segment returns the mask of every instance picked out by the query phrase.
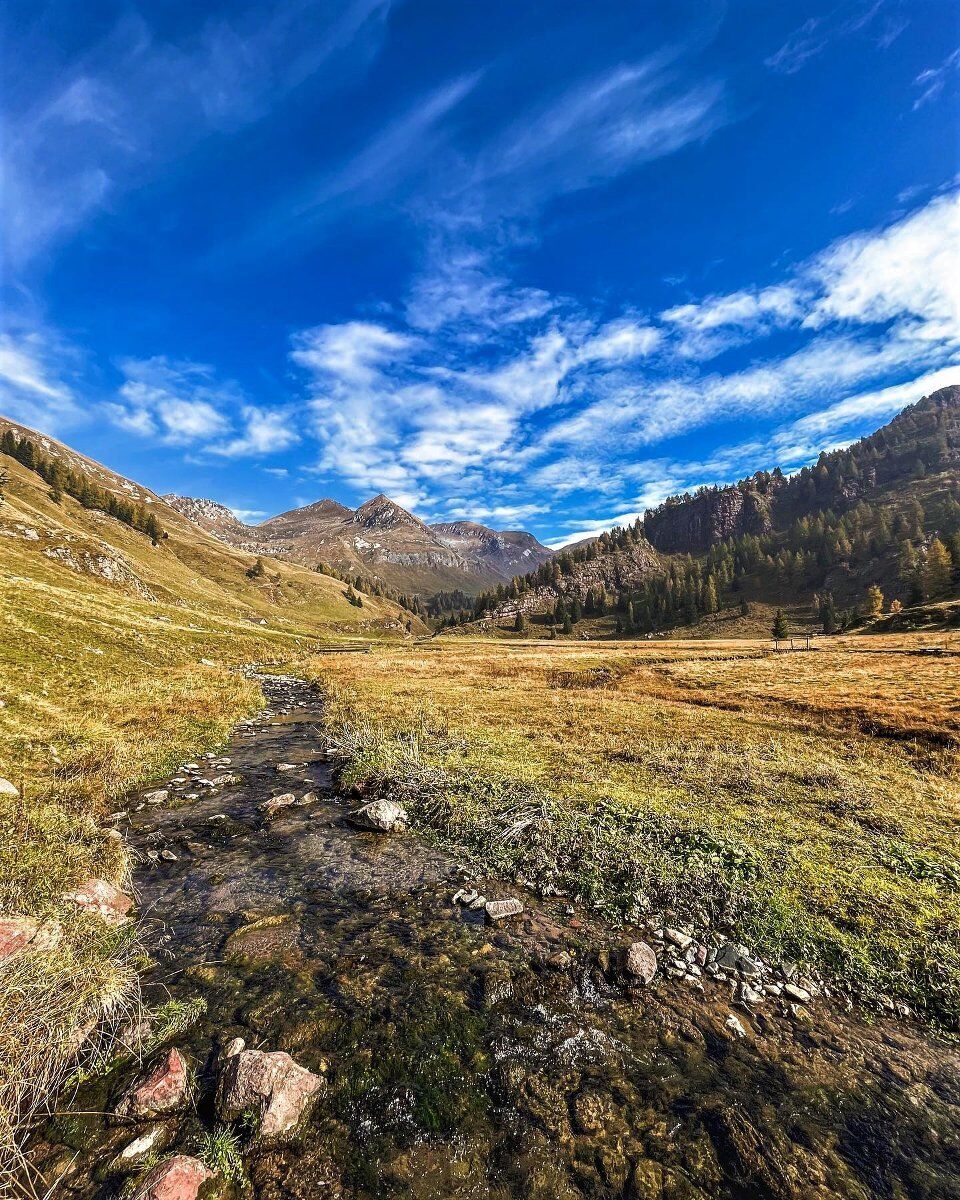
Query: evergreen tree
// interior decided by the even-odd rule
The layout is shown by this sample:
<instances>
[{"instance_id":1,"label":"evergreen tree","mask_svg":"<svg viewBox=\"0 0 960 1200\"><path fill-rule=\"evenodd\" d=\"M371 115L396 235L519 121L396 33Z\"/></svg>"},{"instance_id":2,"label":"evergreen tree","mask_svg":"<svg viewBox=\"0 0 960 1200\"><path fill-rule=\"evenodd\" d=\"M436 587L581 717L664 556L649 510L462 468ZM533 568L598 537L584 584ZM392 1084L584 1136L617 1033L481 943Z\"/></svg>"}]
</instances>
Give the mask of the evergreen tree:
<instances>
[{"instance_id":1,"label":"evergreen tree","mask_svg":"<svg viewBox=\"0 0 960 1200\"><path fill-rule=\"evenodd\" d=\"M777 608L772 628L772 634L775 639L783 639L789 636L789 631L786 617L782 609Z\"/></svg>"},{"instance_id":2,"label":"evergreen tree","mask_svg":"<svg viewBox=\"0 0 960 1200\"><path fill-rule=\"evenodd\" d=\"M874 584L869 587L867 593L867 615L872 619L877 619L883 614L884 598L883 593L878 585Z\"/></svg>"},{"instance_id":3,"label":"evergreen tree","mask_svg":"<svg viewBox=\"0 0 960 1200\"><path fill-rule=\"evenodd\" d=\"M518 633L524 633L527 629L527 622L524 614L522 610L518 609L516 615L514 626L514 631Z\"/></svg>"},{"instance_id":4,"label":"evergreen tree","mask_svg":"<svg viewBox=\"0 0 960 1200\"><path fill-rule=\"evenodd\" d=\"M832 634L837 631L838 623L837 613L833 596L831 593L827 593L821 598L819 614L824 634Z\"/></svg>"},{"instance_id":5,"label":"evergreen tree","mask_svg":"<svg viewBox=\"0 0 960 1200\"><path fill-rule=\"evenodd\" d=\"M953 568L953 564L950 552L947 547L939 537L935 537L931 543L927 553L923 571L923 590L925 599L938 599L948 594L951 588Z\"/></svg>"}]
</instances>

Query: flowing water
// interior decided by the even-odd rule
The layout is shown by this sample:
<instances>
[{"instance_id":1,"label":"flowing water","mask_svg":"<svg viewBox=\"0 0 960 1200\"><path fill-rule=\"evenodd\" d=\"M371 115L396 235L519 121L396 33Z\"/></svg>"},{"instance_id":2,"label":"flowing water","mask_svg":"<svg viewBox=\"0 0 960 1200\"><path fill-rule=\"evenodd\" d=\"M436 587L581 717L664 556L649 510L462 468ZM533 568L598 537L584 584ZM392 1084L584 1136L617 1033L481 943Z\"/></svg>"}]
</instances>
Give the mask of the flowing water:
<instances>
[{"instance_id":1,"label":"flowing water","mask_svg":"<svg viewBox=\"0 0 960 1200\"><path fill-rule=\"evenodd\" d=\"M957 1047L902 1025L841 1015L819 1000L795 1017L751 1015L731 1007L729 985L705 981L706 991L659 978L650 989L629 991L603 952L631 941L629 932L612 933L562 901L542 902L496 880L470 877L488 898L520 896L525 913L495 928L451 900L467 875L460 860L410 833L394 837L359 831L347 823L322 752L320 703L307 685L291 680L264 681L269 711L238 733L223 753L242 782L201 797L132 812L128 836L145 858L136 876L145 934L157 962L144 980L148 1002L205 1000L204 1015L175 1040L197 1068L197 1112L168 1123L169 1147L189 1153L216 1120L212 1105L216 1053L235 1035L264 1050L283 1049L327 1080L320 1101L294 1143L247 1149L245 1194L263 1200L308 1197L527 1200L837 1197L946 1200L960 1196L960 1058ZM70 1113L54 1118L37 1139L33 1159L49 1176L71 1164L61 1194L112 1199L125 1183L108 1165L138 1129L105 1118L135 1067L128 1064L78 1090ZM315 791L316 801L267 815L259 806L269 795ZM738 1038L725 1024L736 1011L748 1034ZM177 861L145 857L165 849Z\"/></svg>"}]
</instances>

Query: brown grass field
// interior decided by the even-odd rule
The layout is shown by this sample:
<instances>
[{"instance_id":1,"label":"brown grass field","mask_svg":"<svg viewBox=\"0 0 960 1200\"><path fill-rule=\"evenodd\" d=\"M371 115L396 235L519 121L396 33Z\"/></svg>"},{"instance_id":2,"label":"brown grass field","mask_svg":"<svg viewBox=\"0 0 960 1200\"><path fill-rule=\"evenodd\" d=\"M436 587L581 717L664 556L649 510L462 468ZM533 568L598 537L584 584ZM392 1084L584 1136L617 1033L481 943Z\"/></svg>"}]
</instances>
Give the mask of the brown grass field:
<instances>
[{"instance_id":1,"label":"brown grass field","mask_svg":"<svg viewBox=\"0 0 960 1200\"><path fill-rule=\"evenodd\" d=\"M333 742L345 762L344 784L402 791L417 822L474 852L483 862L539 887L578 895L616 919L639 920L650 906L736 934L770 958L803 961L865 1001L900 1000L939 1023L956 1029L960 1007L960 638L948 635L830 639L808 652L774 653L767 641L582 644L478 642L455 638L380 650L365 660L315 660L312 669L326 689Z\"/></svg>"}]
</instances>

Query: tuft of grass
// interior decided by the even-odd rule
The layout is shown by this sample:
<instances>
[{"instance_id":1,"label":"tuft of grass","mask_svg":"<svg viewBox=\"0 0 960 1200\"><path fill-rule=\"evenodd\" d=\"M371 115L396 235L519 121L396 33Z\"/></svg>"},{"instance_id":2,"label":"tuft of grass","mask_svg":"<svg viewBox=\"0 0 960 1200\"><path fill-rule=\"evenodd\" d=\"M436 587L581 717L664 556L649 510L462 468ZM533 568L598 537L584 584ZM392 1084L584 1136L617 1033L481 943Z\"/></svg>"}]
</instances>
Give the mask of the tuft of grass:
<instances>
[{"instance_id":1,"label":"tuft of grass","mask_svg":"<svg viewBox=\"0 0 960 1200\"><path fill-rule=\"evenodd\" d=\"M449 639L440 647L383 649L366 662L316 661L312 669L325 688L330 737L346 785L365 785L400 795L420 826L473 849L488 864L543 890L573 893L613 917L635 920L651 908L670 908L681 919L733 933L769 958L804 962L862 999L897 998L946 1027L960 1028L960 718L957 711L956 656L922 655L923 639L846 639L814 652L775 656L756 643L583 646L568 643L519 646Z\"/></svg>"},{"instance_id":2,"label":"tuft of grass","mask_svg":"<svg viewBox=\"0 0 960 1200\"><path fill-rule=\"evenodd\" d=\"M246 1183L246 1173L242 1153L243 1144L240 1136L231 1126L219 1125L214 1129L203 1131L197 1138L195 1144L195 1152L208 1168L223 1180L240 1187Z\"/></svg>"},{"instance_id":3,"label":"tuft of grass","mask_svg":"<svg viewBox=\"0 0 960 1200\"><path fill-rule=\"evenodd\" d=\"M63 942L50 950L18 955L4 963L0 978L0 1195L14 1195L22 1172L30 1173L20 1151L21 1135L51 1097L58 1093L71 1070L94 1074L112 1061L122 1028L140 1017L141 1005L138 976L141 954L133 927L112 929L79 914L65 923Z\"/></svg>"}]
</instances>

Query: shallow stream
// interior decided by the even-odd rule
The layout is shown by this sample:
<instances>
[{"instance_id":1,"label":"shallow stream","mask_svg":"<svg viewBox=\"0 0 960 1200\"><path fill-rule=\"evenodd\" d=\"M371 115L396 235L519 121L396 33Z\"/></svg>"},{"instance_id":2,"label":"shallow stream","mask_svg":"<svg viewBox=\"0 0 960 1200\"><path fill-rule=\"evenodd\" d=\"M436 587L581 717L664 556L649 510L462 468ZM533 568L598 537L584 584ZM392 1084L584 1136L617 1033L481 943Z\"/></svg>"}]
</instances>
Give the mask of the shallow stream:
<instances>
[{"instance_id":1,"label":"shallow stream","mask_svg":"<svg viewBox=\"0 0 960 1200\"><path fill-rule=\"evenodd\" d=\"M240 783L130 812L128 834L143 858L136 880L146 940L157 962L144 981L147 1003L203 998L207 1011L176 1040L198 1071L197 1112L169 1122L169 1147L195 1153L201 1129L212 1129L213 1064L217 1053L235 1035L261 1050L283 1050L327 1080L321 1099L295 1143L246 1153L247 1193L261 1200L308 1197L526 1200L838 1197L944 1200L960 1196L960 1057L957 1047L906 1026L841 1014L818 1000L795 1016L753 1015L731 1006L730 986L704 979L705 991L660 977L646 990L628 990L605 955L640 935L640 930L611 932L562 900L542 902L512 885L468 873L461 860L412 834L386 836L350 827L323 757L319 700L306 683L266 680L267 713L238 730L216 770L238 773ZM138 1129L105 1117L135 1069L130 1064L84 1086L36 1140L33 1161L51 1177L68 1167L61 1194L113 1200L125 1183L108 1165ZM467 878L489 898L520 897L526 912L496 927L451 900ZM316 801L267 814L258 806L272 794L316 792ZM747 1032L740 1038L726 1024L733 1011Z\"/></svg>"}]
</instances>

